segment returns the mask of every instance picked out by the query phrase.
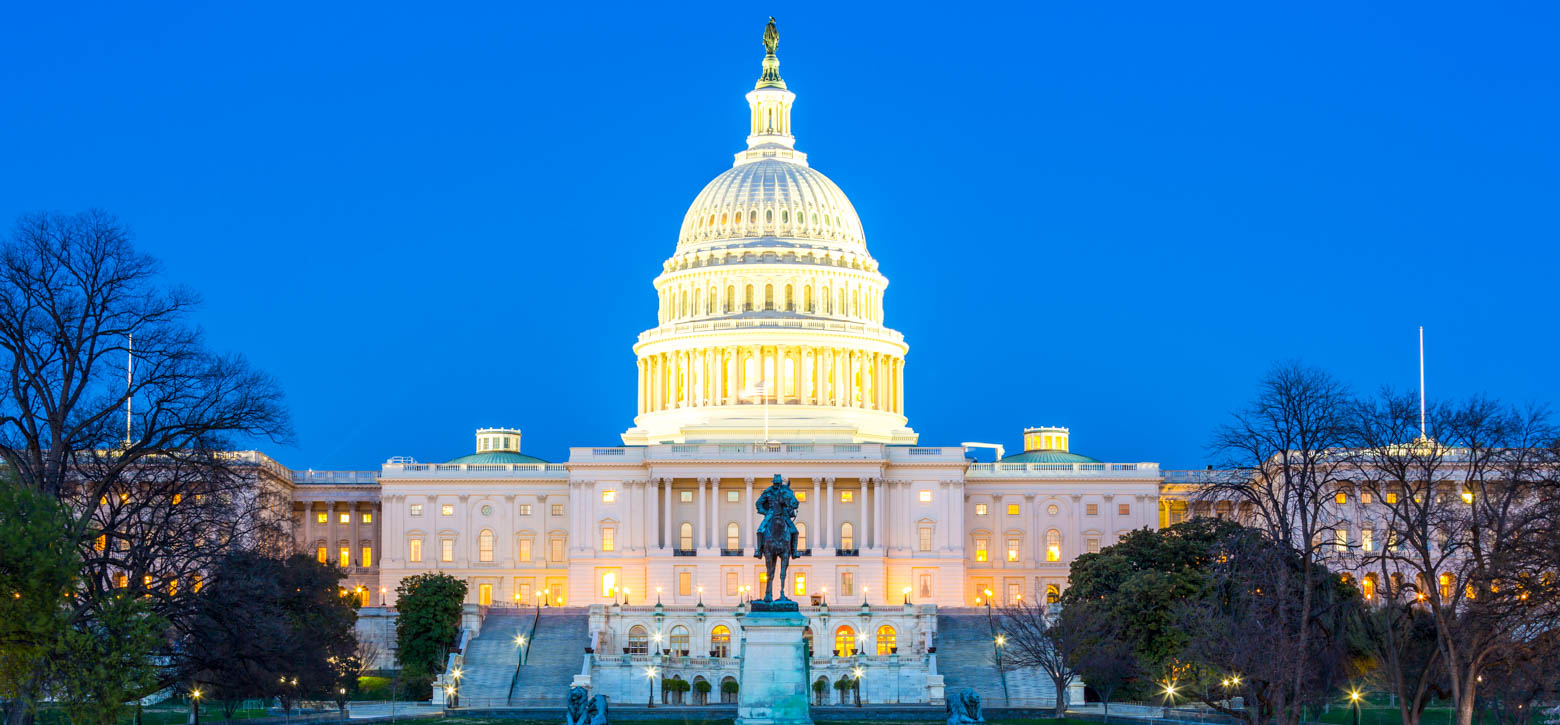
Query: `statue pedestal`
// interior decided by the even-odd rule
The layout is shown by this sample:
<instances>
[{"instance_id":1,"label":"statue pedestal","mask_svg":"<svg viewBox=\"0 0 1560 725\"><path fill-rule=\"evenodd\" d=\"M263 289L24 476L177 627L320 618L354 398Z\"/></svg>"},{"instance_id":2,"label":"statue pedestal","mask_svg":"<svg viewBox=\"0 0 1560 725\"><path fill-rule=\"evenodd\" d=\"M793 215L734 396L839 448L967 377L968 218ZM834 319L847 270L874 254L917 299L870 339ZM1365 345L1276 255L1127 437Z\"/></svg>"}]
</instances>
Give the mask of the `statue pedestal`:
<instances>
[{"instance_id":1,"label":"statue pedestal","mask_svg":"<svg viewBox=\"0 0 1560 725\"><path fill-rule=\"evenodd\" d=\"M810 693L804 650L803 632L808 618L796 612L762 611L747 614L741 621L744 637L744 643L736 725L812 725L809 706Z\"/></svg>"}]
</instances>

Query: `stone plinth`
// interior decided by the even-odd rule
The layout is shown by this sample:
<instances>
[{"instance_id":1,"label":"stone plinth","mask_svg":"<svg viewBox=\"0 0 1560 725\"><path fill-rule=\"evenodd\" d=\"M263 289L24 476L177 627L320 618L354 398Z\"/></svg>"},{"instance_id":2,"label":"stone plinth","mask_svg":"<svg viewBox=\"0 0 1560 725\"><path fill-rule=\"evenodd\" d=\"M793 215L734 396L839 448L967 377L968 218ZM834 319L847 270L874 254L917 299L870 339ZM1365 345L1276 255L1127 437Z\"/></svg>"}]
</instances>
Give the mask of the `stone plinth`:
<instances>
[{"instance_id":1,"label":"stone plinth","mask_svg":"<svg viewBox=\"0 0 1560 725\"><path fill-rule=\"evenodd\" d=\"M808 619L796 612L753 612L742 618L744 643L736 725L811 725L803 634Z\"/></svg>"}]
</instances>

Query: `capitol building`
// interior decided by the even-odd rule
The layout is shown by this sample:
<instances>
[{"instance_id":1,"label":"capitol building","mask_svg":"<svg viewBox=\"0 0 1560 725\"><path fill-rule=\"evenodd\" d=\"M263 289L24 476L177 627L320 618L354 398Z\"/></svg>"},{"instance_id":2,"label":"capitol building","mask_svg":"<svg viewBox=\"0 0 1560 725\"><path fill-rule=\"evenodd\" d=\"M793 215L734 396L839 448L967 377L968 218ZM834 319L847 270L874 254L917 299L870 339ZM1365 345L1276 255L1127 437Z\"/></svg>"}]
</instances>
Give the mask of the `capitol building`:
<instances>
[{"instance_id":1,"label":"capitol building","mask_svg":"<svg viewBox=\"0 0 1560 725\"><path fill-rule=\"evenodd\" d=\"M288 485L297 547L347 570L347 583L368 607L393 607L397 584L407 576L437 571L465 580L471 606L589 608L597 651L639 651L630 629L602 623L613 613L662 605L662 611L734 611L765 585L763 563L754 557L755 497L776 473L786 478L800 500L798 557L779 586L806 606L856 610L887 606L901 621L894 652L920 637L922 653L931 646L925 611L1055 599L1066 586L1070 561L1111 544L1127 531L1165 526L1191 514L1192 498L1182 479L1150 462L1105 462L1089 457L1087 432L1045 425L1014 432L1014 445L993 463L974 463L970 447L921 441L906 415L908 343L889 320L888 277L871 254L865 225L846 194L798 146L792 111L799 96L786 85L771 47L756 85L745 94L751 121L731 166L694 194L669 254L652 280L658 305L633 344L637 359L636 415L617 441L587 442L556 463L527 455L519 428L480 428L472 452L442 463L393 458L375 470L295 472L263 460ZM887 655L876 626L852 628L846 648ZM720 627L705 627L703 649L715 647Z\"/></svg>"}]
</instances>

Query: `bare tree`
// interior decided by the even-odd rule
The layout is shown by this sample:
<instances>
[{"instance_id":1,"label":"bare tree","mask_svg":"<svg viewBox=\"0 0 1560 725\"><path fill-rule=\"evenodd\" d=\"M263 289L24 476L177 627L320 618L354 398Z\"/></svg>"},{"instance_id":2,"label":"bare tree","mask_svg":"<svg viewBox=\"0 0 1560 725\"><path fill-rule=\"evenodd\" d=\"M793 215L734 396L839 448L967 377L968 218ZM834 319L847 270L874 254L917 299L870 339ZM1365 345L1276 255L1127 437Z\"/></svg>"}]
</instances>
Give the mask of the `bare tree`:
<instances>
[{"instance_id":1,"label":"bare tree","mask_svg":"<svg viewBox=\"0 0 1560 725\"><path fill-rule=\"evenodd\" d=\"M237 441L255 437L284 440L291 434L280 391L269 377L250 368L242 358L211 353L187 316L197 301L190 291L161 282L157 262L133 249L127 230L110 216L96 211L71 216L46 214L23 217L0 251L0 347L6 351L0 407L0 454L22 486L63 500L75 515L65 536L78 545L85 563L82 589L71 601L74 619L90 619L107 594L128 588L152 598L154 612L178 627L189 619L190 597L213 562L233 548L278 544L282 483L263 459L228 452ZM26 718L12 709L13 723Z\"/></svg>"},{"instance_id":2,"label":"bare tree","mask_svg":"<svg viewBox=\"0 0 1560 725\"><path fill-rule=\"evenodd\" d=\"M1073 661L1080 646L1092 632L1076 626L1059 625L1060 607L1049 607L1020 600L1001 608L999 621L1000 635L1004 640L1003 669L1009 671L1026 668L1040 669L1052 680L1056 695L1053 709L1057 717L1062 717L1067 707L1066 697L1067 687L1076 677ZM1081 618L1076 618L1074 624L1082 624Z\"/></svg>"},{"instance_id":3,"label":"bare tree","mask_svg":"<svg viewBox=\"0 0 1560 725\"><path fill-rule=\"evenodd\" d=\"M1414 409L1408 396L1385 393L1378 402L1360 404L1355 478L1362 491L1370 494L1386 537L1382 546L1357 552L1374 581L1387 595L1423 608L1434 623L1439 659L1460 725L1471 725L1482 672L1510 643L1528 641L1560 617L1560 596L1551 577L1558 562L1554 533L1560 522L1560 492L1555 453L1556 432L1545 410L1515 410L1481 398L1430 410L1422 431L1413 429ZM1412 682L1400 685L1406 693Z\"/></svg>"},{"instance_id":4,"label":"bare tree","mask_svg":"<svg viewBox=\"0 0 1560 725\"><path fill-rule=\"evenodd\" d=\"M1347 453L1351 431L1352 398L1347 387L1323 371L1293 362L1276 367L1262 380L1257 397L1216 432L1211 447L1227 475L1213 477L1200 494L1203 503L1232 503L1245 523L1263 531L1272 541L1297 553L1302 563L1294 589L1300 597L1293 617L1273 621L1273 626L1293 627L1294 647L1300 652L1310 651L1316 605L1312 600L1317 588L1312 578L1328 556L1328 537L1337 523L1327 510L1345 474L1350 470ZM1305 698L1307 673L1301 668L1293 668L1286 683L1274 683L1280 688L1271 694L1276 713L1294 713Z\"/></svg>"}]
</instances>

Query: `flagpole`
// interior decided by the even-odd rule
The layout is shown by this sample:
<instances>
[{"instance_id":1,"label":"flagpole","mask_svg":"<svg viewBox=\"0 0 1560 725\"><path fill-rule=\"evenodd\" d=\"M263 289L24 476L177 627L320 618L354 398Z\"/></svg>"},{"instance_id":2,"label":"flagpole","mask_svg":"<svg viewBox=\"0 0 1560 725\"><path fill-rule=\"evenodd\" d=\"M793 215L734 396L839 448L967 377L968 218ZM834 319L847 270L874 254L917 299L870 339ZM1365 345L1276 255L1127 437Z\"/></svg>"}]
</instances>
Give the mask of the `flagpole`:
<instances>
[{"instance_id":1,"label":"flagpole","mask_svg":"<svg viewBox=\"0 0 1560 725\"><path fill-rule=\"evenodd\" d=\"M1420 394L1420 422L1421 438L1426 440L1426 411L1425 380L1424 357L1424 339L1423 326L1419 326L1419 360Z\"/></svg>"},{"instance_id":2,"label":"flagpole","mask_svg":"<svg viewBox=\"0 0 1560 725\"><path fill-rule=\"evenodd\" d=\"M127 335L128 342L127 353L127 387L126 410L126 430L124 442L127 447L130 445L132 432L133 376L133 333Z\"/></svg>"}]
</instances>

